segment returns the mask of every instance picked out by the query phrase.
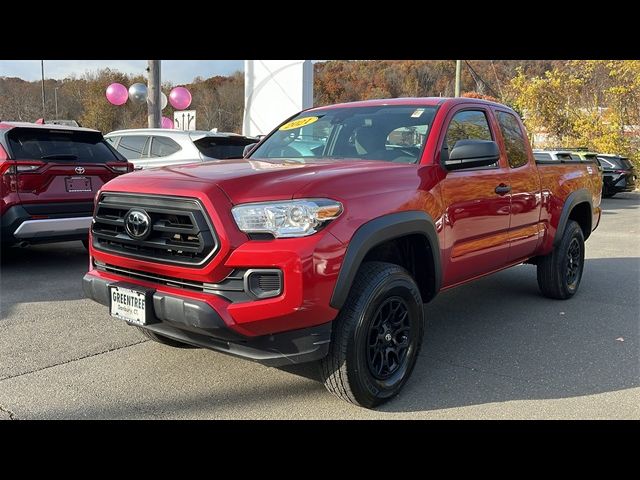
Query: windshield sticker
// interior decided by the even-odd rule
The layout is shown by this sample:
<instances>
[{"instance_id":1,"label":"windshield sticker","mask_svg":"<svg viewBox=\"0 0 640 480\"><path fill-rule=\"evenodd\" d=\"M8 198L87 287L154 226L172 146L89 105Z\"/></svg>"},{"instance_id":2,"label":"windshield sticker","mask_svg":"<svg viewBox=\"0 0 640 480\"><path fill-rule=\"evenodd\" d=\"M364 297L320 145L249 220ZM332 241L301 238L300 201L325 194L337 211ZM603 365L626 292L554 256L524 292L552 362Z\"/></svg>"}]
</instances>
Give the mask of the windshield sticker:
<instances>
[{"instance_id":1,"label":"windshield sticker","mask_svg":"<svg viewBox=\"0 0 640 480\"><path fill-rule=\"evenodd\" d=\"M418 108L412 113L411 118L419 118L424 113L425 109L423 108Z\"/></svg>"},{"instance_id":2,"label":"windshield sticker","mask_svg":"<svg viewBox=\"0 0 640 480\"><path fill-rule=\"evenodd\" d=\"M311 117L306 117L297 119L289 122L281 126L278 130L290 130L306 126L315 122L320 118L313 116Z\"/></svg>"}]
</instances>

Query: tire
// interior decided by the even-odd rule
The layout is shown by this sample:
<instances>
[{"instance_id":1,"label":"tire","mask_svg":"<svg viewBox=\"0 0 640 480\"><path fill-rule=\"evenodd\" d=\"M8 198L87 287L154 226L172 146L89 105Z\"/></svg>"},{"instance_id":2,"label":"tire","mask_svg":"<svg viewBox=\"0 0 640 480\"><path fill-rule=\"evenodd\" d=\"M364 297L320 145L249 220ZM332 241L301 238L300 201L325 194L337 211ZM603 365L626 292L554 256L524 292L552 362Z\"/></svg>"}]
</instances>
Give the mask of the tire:
<instances>
[{"instance_id":1,"label":"tire","mask_svg":"<svg viewBox=\"0 0 640 480\"><path fill-rule=\"evenodd\" d=\"M394 264L382 262L367 262L360 267L348 297L333 325L332 338L328 355L320 361L320 371L322 380L329 391L341 399L366 408L372 408L385 402L397 395L408 379L415 365L420 350L424 328L424 317L422 300L419 289L411 275L403 268Z\"/></svg>"},{"instance_id":2,"label":"tire","mask_svg":"<svg viewBox=\"0 0 640 480\"><path fill-rule=\"evenodd\" d=\"M89 244L87 239L83 240L81 240L82 243L84 247L88 252L89 250Z\"/></svg>"},{"instance_id":3,"label":"tire","mask_svg":"<svg viewBox=\"0 0 640 480\"><path fill-rule=\"evenodd\" d=\"M156 333L149 330L145 328L137 327L141 332L141 333L150 339L158 343L176 348L198 348L196 346L181 342Z\"/></svg>"},{"instance_id":4,"label":"tire","mask_svg":"<svg viewBox=\"0 0 640 480\"><path fill-rule=\"evenodd\" d=\"M537 267L537 279L540 290L544 296L556 299L567 299L571 297L577 292L582 276L584 265L584 237L581 229L577 222L570 220L567 224L560 243L551 253L539 259Z\"/></svg>"}]
</instances>

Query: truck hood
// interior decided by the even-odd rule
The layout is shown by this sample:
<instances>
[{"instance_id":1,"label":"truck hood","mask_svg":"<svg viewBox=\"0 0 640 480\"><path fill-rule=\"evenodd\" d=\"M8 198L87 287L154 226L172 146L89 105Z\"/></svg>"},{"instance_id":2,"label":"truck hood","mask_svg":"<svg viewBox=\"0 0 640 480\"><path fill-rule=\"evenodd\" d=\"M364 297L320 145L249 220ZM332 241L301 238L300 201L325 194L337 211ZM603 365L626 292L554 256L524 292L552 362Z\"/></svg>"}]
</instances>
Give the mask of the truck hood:
<instances>
[{"instance_id":1,"label":"truck hood","mask_svg":"<svg viewBox=\"0 0 640 480\"><path fill-rule=\"evenodd\" d=\"M359 176L367 172L386 175L386 171L405 169L411 165L377 161L365 161L356 159L324 160L307 160L303 162L283 159L273 160L238 159L232 160L209 161L201 163L141 170L120 177L110 182L106 189L111 185L117 190L136 191L136 185L152 186L159 194L160 190L189 189L207 192L214 184L223 190L233 204L271 200L283 200L295 197L296 193L315 183L326 185L331 183L332 179L343 179L355 174ZM192 184L187 187L186 183Z\"/></svg>"}]
</instances>

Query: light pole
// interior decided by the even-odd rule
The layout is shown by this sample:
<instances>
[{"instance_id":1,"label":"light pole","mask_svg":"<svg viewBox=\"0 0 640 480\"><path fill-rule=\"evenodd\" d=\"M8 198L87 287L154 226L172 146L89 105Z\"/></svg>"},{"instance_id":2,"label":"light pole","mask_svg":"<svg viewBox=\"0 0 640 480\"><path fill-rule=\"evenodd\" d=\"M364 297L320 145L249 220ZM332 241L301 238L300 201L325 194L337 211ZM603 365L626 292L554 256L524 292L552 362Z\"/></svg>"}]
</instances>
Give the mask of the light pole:
<instances>
[{"instance_id":1,"label":"light pole","mask_svg":"<svg viewBox=\"0 0 640 480\"><path fill-rule=\"evenodd\" d=\"M58 104L57 91L60 87L58 86L54 88L55 107L55 115L56 121L58 118Z\"/></svg>"}]
</instances>

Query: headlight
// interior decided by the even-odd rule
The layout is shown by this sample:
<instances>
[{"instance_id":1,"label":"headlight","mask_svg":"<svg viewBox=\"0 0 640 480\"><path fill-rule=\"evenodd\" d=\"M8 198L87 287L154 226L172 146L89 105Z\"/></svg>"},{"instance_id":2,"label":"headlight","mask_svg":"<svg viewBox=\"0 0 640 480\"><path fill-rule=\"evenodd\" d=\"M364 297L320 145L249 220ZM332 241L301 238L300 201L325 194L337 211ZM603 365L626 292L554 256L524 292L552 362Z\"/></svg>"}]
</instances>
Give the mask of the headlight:
<instances>
[{"instance_id":1,"label":"headlight","mask_svg":"<svg viewBox=\"0 0 640 480\"><path fill-rule=\"evenodd\" d=\"M245 204L232 207L232 213L240 230L246 233L268 233L277 238L298 237L308 236L316 232L323 223L337 218L343 212L342 203L333 200L323 199L303 199L297 200Z\"/></svg>"}]
</instances>

